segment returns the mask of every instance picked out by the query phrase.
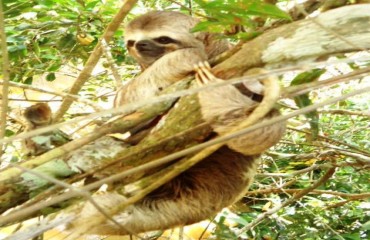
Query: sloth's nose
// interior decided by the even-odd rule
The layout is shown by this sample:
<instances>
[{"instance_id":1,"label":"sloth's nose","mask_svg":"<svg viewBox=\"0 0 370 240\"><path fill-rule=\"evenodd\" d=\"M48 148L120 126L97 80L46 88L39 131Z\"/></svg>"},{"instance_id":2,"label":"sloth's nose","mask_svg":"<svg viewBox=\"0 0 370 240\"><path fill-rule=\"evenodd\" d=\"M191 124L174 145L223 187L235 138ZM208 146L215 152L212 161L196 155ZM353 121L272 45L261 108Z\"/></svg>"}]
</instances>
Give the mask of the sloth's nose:
<instances>
[{"instance_id":1,"label":"sloth's nose","mask_svg":"<svg viewBox=\"0 0 370 240\"><path fill-rule=\"evenodd\" d=\"M139 51L146 50L150 50L152 47L152 43L150 41L146 40L142 40L138 42L137 42L135 46Z\"/></svg>"}]
</instances>

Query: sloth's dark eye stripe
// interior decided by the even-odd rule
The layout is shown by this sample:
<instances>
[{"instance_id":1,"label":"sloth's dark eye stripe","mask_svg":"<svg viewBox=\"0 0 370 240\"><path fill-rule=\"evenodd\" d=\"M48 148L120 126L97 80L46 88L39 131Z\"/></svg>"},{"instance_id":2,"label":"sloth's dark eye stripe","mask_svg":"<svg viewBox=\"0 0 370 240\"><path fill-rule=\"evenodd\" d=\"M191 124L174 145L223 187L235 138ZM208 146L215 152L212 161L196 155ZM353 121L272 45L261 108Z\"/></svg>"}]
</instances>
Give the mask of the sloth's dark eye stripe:
<instances>
[{"instance_id":1,"label":"sloth's dark eye stripe","mask_svg":"<svg viewBox=\"0 0 370 240\"><path fill-rule=\"evenodd\" d=\"M160 36L162 37L155 38L154 41L158 42L156 43L164 44L177 43L177 41L169 37L165 36Z\"/></svg>"}]
</instances>

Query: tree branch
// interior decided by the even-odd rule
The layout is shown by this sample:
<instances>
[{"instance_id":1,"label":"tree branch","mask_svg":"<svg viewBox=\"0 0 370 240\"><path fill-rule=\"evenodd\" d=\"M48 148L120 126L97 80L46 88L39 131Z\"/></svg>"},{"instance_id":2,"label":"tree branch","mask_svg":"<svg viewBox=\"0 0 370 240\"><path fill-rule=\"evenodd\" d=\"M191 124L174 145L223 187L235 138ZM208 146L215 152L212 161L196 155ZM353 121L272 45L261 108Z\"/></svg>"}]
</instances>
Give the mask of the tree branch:
<instances>
[{"instance_id":1,"label":"tree branch","mask_svg":"<svg viewBox=\"0 0 370 240\"><path fill-rule=\"evenodd\" d=\"M331 54L347 52L370 48L370 31L366 24L370 19L370 4L362 4L343 7L320 14L315 20L321 24L324 28L318 26L309 19L302 20L273 29L244 44L241 50L225 61L219 64L213 69L213 73L219 78L226 79L237 76L241 76L246 69L267 65L272 66L276 65L281 66L285 66L299 62L317 59L321 56L327 56ZM350 45L325 30L325 28L335 32L352 43Z\"/></svg>"},{"instance_id":2,"label":"tree branch","mask_svg":"<svg viewBox=\"0 0 370 240\"><path fill-rule=\"evenodd\" d=\"M75 100L76 101L83 103L90 106L97 111L101 111L102 110L100 106L99 106L95 103L89 100L81 98L80 96L76 95L69 94L62 92L58 92L54 90L52 91L45 89L40 88L29 85L16 82L9 82L9 86L18 88L31 90L39 92L53 95L58 96L64 97L68 97ZM0 85L4 85L6 83L5 82L0 80ZM26 101L30 101L32 100L28 100Z\"/></svg>"},{"instance_id":3,"label":"tree branch","mask_svg":"<svg viewBox=\"0 0 370 240\"><path fill-rule=\"evenodd\" d=\"M4 83L2 89L2 94L0 116L0 139L4 138L6 129L8 106L9 81L10 79L10 67L8 54L6 34L5 31L5 27L3 11L3 4L2 0L0 0L0 38L1 42L2 62L3 81ZM0 144L0 157L2 156L3 152L3 144Z\"/></svg>"}]
</instances>

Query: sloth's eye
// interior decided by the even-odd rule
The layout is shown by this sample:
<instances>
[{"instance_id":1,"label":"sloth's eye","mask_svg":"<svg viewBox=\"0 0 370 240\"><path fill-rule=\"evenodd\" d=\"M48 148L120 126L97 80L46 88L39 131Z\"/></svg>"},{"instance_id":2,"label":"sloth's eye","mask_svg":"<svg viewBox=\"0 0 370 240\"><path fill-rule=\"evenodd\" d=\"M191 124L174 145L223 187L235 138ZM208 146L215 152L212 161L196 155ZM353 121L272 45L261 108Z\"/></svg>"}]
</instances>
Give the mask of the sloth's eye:
<instances>
[{"instance_id":1,"label":"sloth's eye","mask_svg":"<svg viewBox=\"0 0 370 240\"><path fill-rule=\"evenodd\" d=\"M165 44L174 43L177 41L169 37L164 36L160 36L162 37L159 37L155 39L154 40L159 43L161 44Z\"/></svg>"},{"instance_id":2,"label":"sloth's eye","mask_svg":"<svg viewBox=\"0 0 370 240\"><path fill-rule=\"evenodd\" d=\"M127 47L133 47L135 43L135 41L133 40L128 40L127 43Z\"/></svg>"}]
</instances>

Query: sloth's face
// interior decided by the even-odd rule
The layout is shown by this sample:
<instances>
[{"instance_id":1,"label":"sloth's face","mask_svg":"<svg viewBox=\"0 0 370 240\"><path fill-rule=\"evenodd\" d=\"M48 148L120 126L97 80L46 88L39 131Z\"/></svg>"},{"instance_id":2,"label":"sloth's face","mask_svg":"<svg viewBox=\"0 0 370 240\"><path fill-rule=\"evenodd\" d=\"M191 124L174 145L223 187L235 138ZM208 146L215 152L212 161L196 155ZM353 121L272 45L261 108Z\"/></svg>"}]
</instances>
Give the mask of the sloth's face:
<instances>
[{"instance_id":1,"label":"sloth's face","mask_svg":"<svg viewBox=\"0 0 370 240\"><path fill-rule=\"evenodd\" d=\"M148 67L161 57L176 50L191 47L203 47L203 43L197 39L190 31L198 21L190 16L177 12L155 11L140 16L133 20L126 26L125 33L125 42L129 52L139 63L144 69Z\"/></svg>"},{"instance_id":2,"label":"sloth's face","mask_svg":"<svg viewBox=\"0 0 370 240\"><path fill-rule=\"evenodd\" d=\"M46 125L50 123L52 113L50 108L47 104L43 103L38 103L27 108L24 113L23 112L25 118L37 126Z\"/></svg>"},{"instance_id":3,"label":"sloth's face","mask_svg":"<svg viewBox=\"0 0 370 240\"><path fill-rule=\"evenodd\" d=\"M134 40L133 38L129 38L126 42L127 48L131 56L132 56L141 64L143 68L147 68L149 66L164 55L168 53L172 52L178 49L182 48L181 41L176 40L168 36L161 36L153 38L143 38L139 40Z\"/></svg>"}]
</instances>

